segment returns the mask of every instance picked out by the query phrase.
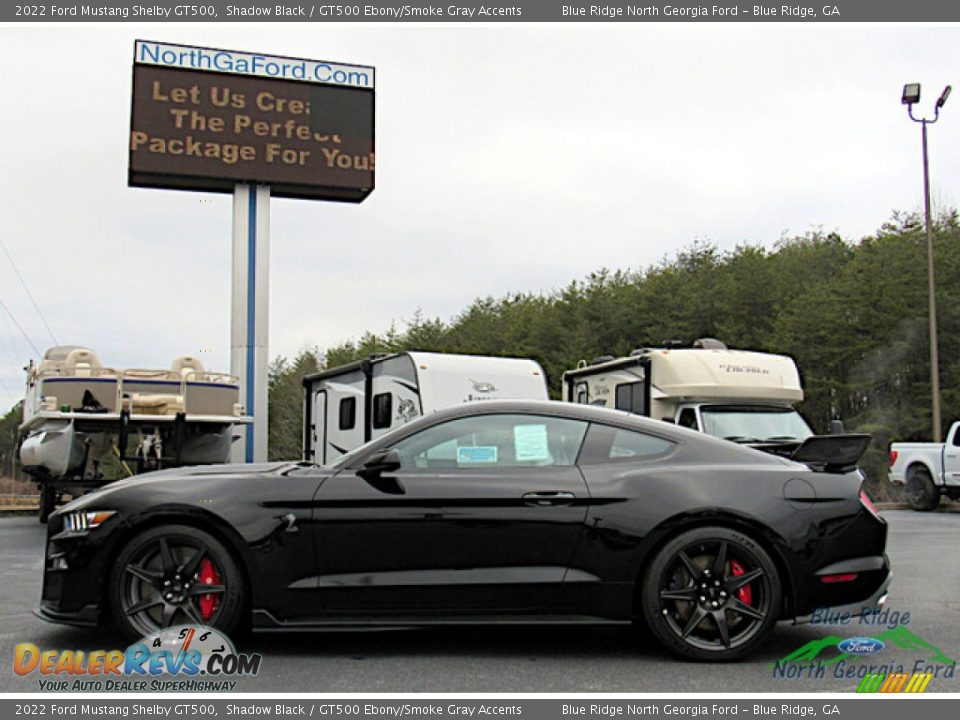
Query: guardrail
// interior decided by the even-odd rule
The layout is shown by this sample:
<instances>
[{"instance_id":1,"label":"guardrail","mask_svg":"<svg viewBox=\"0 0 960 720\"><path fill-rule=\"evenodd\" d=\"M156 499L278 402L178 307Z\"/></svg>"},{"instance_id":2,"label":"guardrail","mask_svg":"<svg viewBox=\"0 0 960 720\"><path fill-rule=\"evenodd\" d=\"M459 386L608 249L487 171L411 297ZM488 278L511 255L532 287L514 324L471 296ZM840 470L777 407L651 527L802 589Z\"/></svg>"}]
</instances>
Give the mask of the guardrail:
<instances>
[{"instance_id":1,"label":"guardrail","mask_svg":"<svg viewBox=\"0 0 960 720\"><path fill-rule=\"evenodd\" d=\"M26 494L0 493L0 508L25 507L38 507L40 497L39 494Z\"/></svg>"}]
</instances>

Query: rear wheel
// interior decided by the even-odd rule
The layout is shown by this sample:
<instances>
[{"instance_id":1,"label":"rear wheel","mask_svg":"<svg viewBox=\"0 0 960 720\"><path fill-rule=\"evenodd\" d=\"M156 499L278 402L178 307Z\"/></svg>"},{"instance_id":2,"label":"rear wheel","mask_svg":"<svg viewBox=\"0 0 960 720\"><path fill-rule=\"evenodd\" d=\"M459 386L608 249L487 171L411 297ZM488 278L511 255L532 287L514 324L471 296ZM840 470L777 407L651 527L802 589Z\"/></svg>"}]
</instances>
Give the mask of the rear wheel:
<instances>
[{"instance_id":1,"label":"rear wheel","mask_svg":"<svg viewBox=\"0 0 960 720\"><path fill-rule=\"evenodd\" d=\"M906 485L906 495L909 506L916 511L930 511L936 509L940 502L940 493L926 467L915 467L909 474Z\"/></svg>"},{"instance_id":2,"label":"rear wheel","mask_svg":"<svg viewBox=\"0 0 960 720\"><path fill-rule=\"evenodd\" d=\"M751 539L741 533L723 527L706 527L685 532L666 544L652 562L643 580L641 596L643 614L653 634L671 651L686 658L709 661L735 660L748 654L767 638L777 620L781 597L781 585L775 565L765 551Z\"/></svg>"},{"instance_id":3,"label":"rear wheel","mask_svg":"<svg viewBox=\"0 0 960 720\"><path fill-rule=\"evenodd\" d=\"M176 625L199 625L215 627L228 635L239 628L243 613L245 588L242 573L224 545L207 533L189 526L167 525L147 530L134 538L121 552L113 566L108 583L108 598L113 617L122 633L132 641Z\"/></svg>"}]
</instances>

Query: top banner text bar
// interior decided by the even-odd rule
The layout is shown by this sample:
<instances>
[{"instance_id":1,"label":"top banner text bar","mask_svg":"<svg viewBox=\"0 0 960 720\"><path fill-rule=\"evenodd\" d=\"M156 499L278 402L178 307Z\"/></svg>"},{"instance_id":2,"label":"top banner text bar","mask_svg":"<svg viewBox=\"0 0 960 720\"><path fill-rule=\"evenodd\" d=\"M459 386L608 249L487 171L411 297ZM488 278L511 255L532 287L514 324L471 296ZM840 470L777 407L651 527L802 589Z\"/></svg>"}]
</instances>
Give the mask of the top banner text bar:
<instances>
[{"instance_id":1,"label":"top banner text bar","mask_svg":"<svg viewBox=\"0 0 960 720\"><path fill-rule=\"evenodd\" d=\"M787 22L798 23L863 22L960 22L960 3L947 3L938 0L789 0L785 3L762 0L712 2L705 0L641 0L637 2L608 1L594 4L567 0L493 0L489 3L453 2L426 2L422 0L379 0L355 3L299 2L268 0L246 0L241 4L219 0L205 0L203 5L186 5L174 0L154 0L149 3L131 3L127 0L101 3L66 2L31 4L4 4L0 9L0 22L262 22L266 21L335 22L617 22Z\"/></svg>"}]
</instances>

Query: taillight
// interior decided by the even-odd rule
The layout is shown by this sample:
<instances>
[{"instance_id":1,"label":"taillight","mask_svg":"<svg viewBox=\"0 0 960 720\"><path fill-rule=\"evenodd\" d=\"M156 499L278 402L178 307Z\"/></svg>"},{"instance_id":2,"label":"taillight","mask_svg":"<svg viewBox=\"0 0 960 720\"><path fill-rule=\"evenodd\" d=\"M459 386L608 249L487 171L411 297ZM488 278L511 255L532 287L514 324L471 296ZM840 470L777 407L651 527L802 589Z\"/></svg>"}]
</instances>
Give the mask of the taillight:
<instances>
[{"instance_id":1,"label":"taillight","mask_svg":"<svg viewBox=\"0 0 960 720\"><path fill-rule=\"evenodd\" d=\"M898 451L892 450L889 453L889 467L893 467L898 457Z\"/></svg>"},{"instance_id":2,"label":"taillight","mask_svg":"<svg viewBox=\"0 0 960 720\"><path fill-rule=\"evenodd\" d=\"M881 517L878 508L874 504L865 491L861 488L859 495L860 502L871 514L878 518Z\"/></svg>"}]
</instances>

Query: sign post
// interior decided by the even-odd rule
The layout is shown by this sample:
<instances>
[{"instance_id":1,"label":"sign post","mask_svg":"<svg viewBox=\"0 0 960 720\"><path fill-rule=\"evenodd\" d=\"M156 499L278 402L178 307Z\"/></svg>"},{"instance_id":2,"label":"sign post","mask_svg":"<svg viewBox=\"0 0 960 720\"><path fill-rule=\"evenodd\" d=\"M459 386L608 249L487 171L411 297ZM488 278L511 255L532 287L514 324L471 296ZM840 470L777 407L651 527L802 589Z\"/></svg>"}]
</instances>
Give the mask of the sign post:
<instances>
[{"instance_id":1,"label":"sign post","mask_svg":"<svg viewBox=\"0 0 960 720\"><path fill-rule=\"evenodd\" d=\"M268 356L270 201L269 186L238 184L234 190L233 203L231 373L240 377L240 395L248 413L254 417L254 424L243 427L243 435L232 447L232 461L237 462L266 462L268 447Z\"/></svg>"},{"instance_id":2,"label":"sign post","mask_svg":"<svg viewBox=\"0 0 960 720\"><path fill-rule=\"evenodd\" d=\"M260 462L268 460L268 366L270 199L274 196L361 203L374 189L374 68L370 67L137 40L134 47L133 86L128 175L129 186L233 193L231 359L231 372L239 377L244 406L255 422L233 446L232 457L236 462Z\"/></svg>"}]
</instances>

